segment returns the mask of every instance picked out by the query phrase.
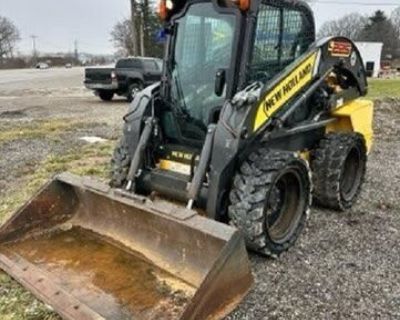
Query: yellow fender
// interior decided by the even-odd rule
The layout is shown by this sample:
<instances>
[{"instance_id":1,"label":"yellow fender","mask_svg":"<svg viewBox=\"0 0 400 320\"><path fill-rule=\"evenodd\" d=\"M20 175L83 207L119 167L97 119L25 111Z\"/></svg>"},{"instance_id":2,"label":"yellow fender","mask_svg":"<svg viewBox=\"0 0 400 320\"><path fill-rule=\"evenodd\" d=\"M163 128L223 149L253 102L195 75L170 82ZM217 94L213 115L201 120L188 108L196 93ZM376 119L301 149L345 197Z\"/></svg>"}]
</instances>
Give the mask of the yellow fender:
<instances>
[{"instance_id":1,"label":"yellow fender","mask_svg":"<svg viewBox=\"0 0 400 320\"><path fill-rule=\"evenodd\" d=\"M331 114L334 117L338 120L332 123L327 126L327 133L334 132L356 132L362 134L365 140L368 153L372 150L374 136L373 133L373 110L374 104L372 101L363 99L357 99L352 101L333 111Z\"/></svg>"}]
</instances>

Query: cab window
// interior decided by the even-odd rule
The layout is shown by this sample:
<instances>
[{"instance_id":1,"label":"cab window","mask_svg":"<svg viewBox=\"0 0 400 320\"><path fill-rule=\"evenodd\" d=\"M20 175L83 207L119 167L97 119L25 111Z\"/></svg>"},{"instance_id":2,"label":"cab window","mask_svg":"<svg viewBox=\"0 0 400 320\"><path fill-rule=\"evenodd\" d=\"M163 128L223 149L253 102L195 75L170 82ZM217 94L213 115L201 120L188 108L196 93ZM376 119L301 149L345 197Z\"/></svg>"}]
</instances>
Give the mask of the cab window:
<instances>
[{"instance_id":1,"label":"cab window","mask_svg":"<svg viewBox=\"0 0 400 320\"><path fill-rule=\"evenodd\" d=\"M277 63L279 59L280 23L280 10L271 6L261 5L257 20L257 24L251 65L256 70L261 69L268 65Z\"/></svg>"},{"instance_id":2,"label":"cab window","mask_svg":"<svg viewBox=\"0 0 400 320\"><path fill-rule=\"evenodd\" d=\"M312 28L308 21L300 11L294 10L285 9L283 12L283 26L282 49L282 64L286 65L292 62L297 58L303 54L308 48L313 41L313 36L311 32Z\"/></svg>"},{"instance_id":3,"label":"cab window","mask_svg":"<svg viewBox=\"0 0 400 320\"><path fill-rule=\"evenodd\" d=\"M270 80L288 65L305 52L313 41L312 27L305 14L300 11L287 8L280 8L268 5L261 4L258 14L255 34L255 38L248 75L248 82L259 81L266 82Z\"/></svg>"}]
</instances>

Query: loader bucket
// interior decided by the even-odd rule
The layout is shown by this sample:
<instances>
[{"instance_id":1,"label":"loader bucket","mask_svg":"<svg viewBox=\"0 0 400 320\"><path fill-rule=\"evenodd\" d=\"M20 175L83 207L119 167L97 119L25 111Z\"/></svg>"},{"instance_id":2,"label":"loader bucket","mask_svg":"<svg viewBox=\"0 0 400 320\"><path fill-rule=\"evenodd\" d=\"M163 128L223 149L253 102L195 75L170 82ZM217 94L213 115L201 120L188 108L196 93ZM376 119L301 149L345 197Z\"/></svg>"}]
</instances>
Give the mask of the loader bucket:
<instances>
[{"instance_id":1,"label":"loader bucket","mask_svg":"<svg viewBox=\"0 0 400 320\"><path fill-rule=\"evenodd\" d=\"M170 202L154 201L117 190L90 179L63 173L48 183L0 229L0 268L8 273L66 319L76 320L87 319L219 319L230 313L246 294L253 282L243 238L237 230L223 224L210 220Z\"/></svg>"}]
</instances>

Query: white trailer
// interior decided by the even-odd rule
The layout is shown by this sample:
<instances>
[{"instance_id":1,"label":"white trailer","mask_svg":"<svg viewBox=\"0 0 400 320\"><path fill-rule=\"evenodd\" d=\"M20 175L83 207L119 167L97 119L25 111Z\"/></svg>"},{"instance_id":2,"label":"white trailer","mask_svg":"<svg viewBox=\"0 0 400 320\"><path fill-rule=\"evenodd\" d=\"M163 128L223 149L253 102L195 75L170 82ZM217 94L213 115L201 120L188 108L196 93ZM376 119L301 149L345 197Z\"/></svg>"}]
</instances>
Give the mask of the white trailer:
<instances>
[{"instance_id":1,"label":"white trailer","mask_svg":"<svg viewBox=\"0 0 400 320\"><path fill-rule=\"evenodd\" d=\"M364 62L367 71L367 75L371 77L378 77L380 73L381 69L381 61L382 55L383 43L379 42L355 42L359 50Z\"/></svg>"}]
</instances>

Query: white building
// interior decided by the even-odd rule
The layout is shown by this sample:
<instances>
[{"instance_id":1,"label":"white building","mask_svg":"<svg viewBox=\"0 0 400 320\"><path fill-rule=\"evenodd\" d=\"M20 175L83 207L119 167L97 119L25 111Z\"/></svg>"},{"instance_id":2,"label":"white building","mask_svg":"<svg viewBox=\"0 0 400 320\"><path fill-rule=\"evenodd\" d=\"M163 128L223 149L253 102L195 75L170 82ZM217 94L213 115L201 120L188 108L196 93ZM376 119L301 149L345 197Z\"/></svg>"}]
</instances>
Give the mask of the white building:
<instances>
[{"instance_id":1,"label":"white building","mask_svg":"<svg viewBox=\"0 0 400 320\"><path fill-rule=\"evenodd\" d=\"M381 57L382 55L383 43L379 42L356 42L356 46L357 46L363 59L368 76L374 77L378 77L381 69Z\"/></svg>"}]
</instances>

